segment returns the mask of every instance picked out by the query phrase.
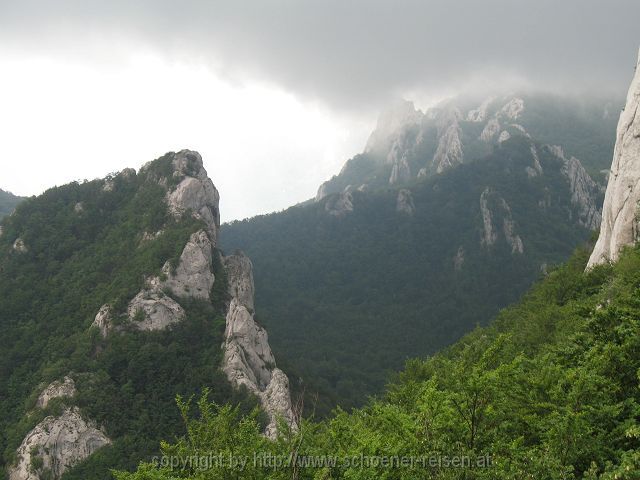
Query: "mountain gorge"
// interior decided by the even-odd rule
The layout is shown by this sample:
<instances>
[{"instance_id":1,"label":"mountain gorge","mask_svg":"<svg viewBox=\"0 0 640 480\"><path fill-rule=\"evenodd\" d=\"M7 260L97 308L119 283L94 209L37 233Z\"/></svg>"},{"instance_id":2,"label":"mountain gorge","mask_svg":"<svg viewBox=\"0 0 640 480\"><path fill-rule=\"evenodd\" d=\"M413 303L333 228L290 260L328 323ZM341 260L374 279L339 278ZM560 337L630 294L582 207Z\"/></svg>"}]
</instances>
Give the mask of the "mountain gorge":
<instances>
[{"instance_id":1,"label":"mountain gorge","mask_svg":"<svg viewBox=\"0 0 640 480\"><path fill-rule=\"evenodd\" d=\"M481 102L453 99L423 113L406 101L383 113L362 154L348 160L340 173L320 187L315 200L281 212L223 225L220 239L225 250L244 249L254 261L260 317L273 333L274 347L297 375L308 382L303 388L321 392L316 411L326 411L333 405L354 406L381 389L391 373L400 369L408 358L433 354L478 325L484 325L502 308L518 299L538 277L565 259L599 227L604 189L600 182L612 150L614 123L605 109L606 102L582 104L572 100L557 103L541 95L492 97ZM562 130L546 126L547 121L564 125ZM582 128L582 137L571 135ZM575 158L578 152L588 160Z\"/></svg>"},{"instance_id":2,"label":"mountain gorge","mask_svg":"<svg viewBox=\"0 0 640 480\"><path fill-rule=\"evenodd\" d=\"M207 175L199 153L186 150L168 154L142 167L138 173L131 168L103 179L55 188L20 204L14 214L3 220L0 241L0 319L2 328L0 369L1 449L4 469L11 480L58 478L111 478L111 468L133 468L139 461L157 453L159 440L183 434L181 418L174 407L176 394L188 397L209 388L213 400L237 404L243 413L261 408L259 419L267 437L275 437L280 418L289 429L296 426L286 375L276 367L265 330L254 320L252 263L241 251L225 258L217 247L219 225L218 192Z\"/></svg>"}]
</instances>

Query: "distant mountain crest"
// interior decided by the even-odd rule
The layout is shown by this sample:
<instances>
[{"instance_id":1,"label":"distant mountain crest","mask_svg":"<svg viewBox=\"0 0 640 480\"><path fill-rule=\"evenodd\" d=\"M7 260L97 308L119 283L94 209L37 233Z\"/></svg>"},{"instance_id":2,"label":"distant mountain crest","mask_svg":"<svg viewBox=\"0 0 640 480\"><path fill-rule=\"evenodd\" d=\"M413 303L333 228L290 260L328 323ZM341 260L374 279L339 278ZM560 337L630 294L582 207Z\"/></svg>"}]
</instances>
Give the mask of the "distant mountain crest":
<instances>
[{"instance_id":1,"label":"distant mountain crest","mask_svg":"<svg viewBox=\"0 0 640 480\"><path fill-rule=\"evenodd\" d=\"M411 101L403 100L397 102L381 113L362 153L347 161L340 173L321 185L315 199L320 200L329 194L343 192L346 188L359 189L406 185L416 180L444 172L461 164L471 162L489 154L495 146L520 135L540 144L561 145L570 157L580 158L591 176L602 178L602 171L606 166L606 146L612 146L610 139L614 126L613 120L602 113L610 111L615 101L582 101L558 98L547 95L511 95L491 96L479 101L470 100L463 97L446 100L424 112L416 108Z\"/></svg>"},{"instance_id":2,"label":"distant mountain crest","mask_svg":"<svg viewBox=\"0 0 640 480\"><path fill-rule=\"evenodd\" d=\"M5 216L11 214L15 208L24 198L15 195L7 191L0 189L0 219Z\"/></svg>"}]
</instances>

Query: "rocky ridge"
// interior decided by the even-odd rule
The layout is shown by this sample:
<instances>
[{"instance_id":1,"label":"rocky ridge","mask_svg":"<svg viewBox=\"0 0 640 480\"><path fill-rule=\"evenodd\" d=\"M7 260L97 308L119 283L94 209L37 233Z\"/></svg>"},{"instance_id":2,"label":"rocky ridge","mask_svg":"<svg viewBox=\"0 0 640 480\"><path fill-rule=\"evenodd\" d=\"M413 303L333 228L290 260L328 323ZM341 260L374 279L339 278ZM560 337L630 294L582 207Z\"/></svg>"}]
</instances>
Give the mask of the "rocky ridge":
<instances>
[{"instance_id":1,"label":"rocky ridge","mask_svg":"<svg viewBox=\"0 0 640 480\"><path fill-rule=\"evenodd\" d=\"M504 142L514 135L529 136L522 126L515 123L525 110L525 104L522 98L510 96L501 98L493 96L482 101L477 108L463 111L456 100L446 100L424 112L416 108L412 102L403 100L382 112L362 154L373 160L373 169L381 169L388 185L402 185L414 179L444 172L460 164L465 162L465 139L464 124L485 124L478 139L487 144ZM315 200L319 201L330 194L344 192L344 185L337 190L330 179L319 187ZM346 162L338 177L349 175L350 163ZM361 183L352 183L354 190L366 186L362 178L355 180Z\"/></svg>"},{"instance_id":2,"label":"rocky ridge","mask_svg":"<svg viewBox=\"0 0 640 480\"><path fill-rule=\"evenodd\" d=\"M143 166L141 172L150 181L156 182L167 189L165 197L168 212L176 218L189 214L202 222L203 228L191 234L175 266L167 260L159 276L150 276L145 281L145 286L129 302L124 312L116 312L110 304L103 305L98 311L92 324L106 341L112 334L126 334L132 330L149 331L166 330L188 318L181 303L184 298L211 302L211 291L216 279L214 272L214 256L222 256L216 248L220 224L218 192L204 169L201 157L197 152L184 150L171 155L170 172L166 170L159 173L153 162ZM257 396L270 421L265 433L272 438L277 434L277 418L283 418L288 425L295 427L291 404L288 379L282 371L276 368L266 331L253 320L253 282L251 262L245 256L234 255L221 259L228 280L230 301L227 306L223 370L234 387L243 387ZM27 435L18 450L18 463L11 471L11 480L34 480L42 478L60 478L66 469L86 458L99 448L111 442L91 421L84 419L76 407L67 407L59 416L46 418ZM68 376L61 381L52 383L38 397L38 408L46 408L52 398L73 397L76 393L74 381ZM164 234L161 230L154 234L142 233L142 242L150 242ZM116 182L110 176L101 188L115 189Z\"/></svg>"},{"instance_id":3,"label":"rocky ridge","mask_svg":"<svg viewBox=\"0 0 640 480\"><path fill-rule=\"evenodd\" d=\"M269 417L269 422L264 433L272 439L276 436L278 428L278 420L282 419L289 427L296 428L289 390L288 378L276 365L274 356L269 345L267 332L254 320L254 291L253 268L250 260L242 252L224 258L224 262L231 299L226 319L225 341L224 346L223 370L229 380L236 388L245 387L259 398Z\"/></svg>"}]
</instances>

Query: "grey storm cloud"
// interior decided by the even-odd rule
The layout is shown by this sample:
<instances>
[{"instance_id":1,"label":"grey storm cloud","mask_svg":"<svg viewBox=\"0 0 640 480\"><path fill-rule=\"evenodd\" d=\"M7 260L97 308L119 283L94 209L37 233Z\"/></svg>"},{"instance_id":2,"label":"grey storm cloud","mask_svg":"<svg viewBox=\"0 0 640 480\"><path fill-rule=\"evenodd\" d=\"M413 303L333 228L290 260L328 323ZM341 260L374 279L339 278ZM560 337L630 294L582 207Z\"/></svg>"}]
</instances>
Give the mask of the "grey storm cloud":
<instances>
[{"instance_id":1,"label":"grey storm cloud","mask_svg":"<svg viewBox=\"0 0 640 480\"><path fill-rule=\"evenodd\" d=\"M375 0L272 0L236 1L160 0L81 0L71 1L1 0L0 5L0 42L13 48L54 50L59 54L82 54L87 42L125 45L134 41L173 57L185 57L206 63L231 80L254 78L271 82L297 94L347 108L374 103L404 91L418 90L432 92L463 85L481 75L492 83L513 75L540 89L578 91L596 90L623 94L631 75L640 42L640 2L636 0L463 0L459 1ZM94 60L100 61L100 53L90 52Z\"/></svg>"}]
</instances>

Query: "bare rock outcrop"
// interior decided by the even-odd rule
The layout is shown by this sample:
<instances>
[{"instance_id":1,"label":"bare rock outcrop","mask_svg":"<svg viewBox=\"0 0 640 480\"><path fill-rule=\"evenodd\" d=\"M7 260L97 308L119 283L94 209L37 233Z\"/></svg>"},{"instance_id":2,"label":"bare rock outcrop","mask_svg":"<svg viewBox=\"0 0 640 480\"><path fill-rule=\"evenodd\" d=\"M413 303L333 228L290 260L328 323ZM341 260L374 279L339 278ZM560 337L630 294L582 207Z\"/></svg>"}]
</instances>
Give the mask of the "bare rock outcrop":
<instances>
[{"instance_id":1,"label":"bare rock outcrop","mask_svg":"<svg viewBox=\"0 0 640 480\"><path fill-rule=\"evenodd\" d=\"M110 305L104 304L100 309L96 315L92 324L92 326L97 327L102 337L105 338L109 335L109 333L113 328L113 324L112 313Z\"/></svg>"},{"instance_id":2,"label":"bare rock outcrop","mask_svg":"<svg viewBox=\"0 0 640 480\"><path fill-rule=\"evenodd\" d=\"M39 480L43 478L59 479L66 470L88 457L98 449L111 443L109 438L91 422L86 420L82 417L78 408L72 407L64 410L62 414L56 417L52 416L47 417L27 434L17 451L18 462L10 471L9 476L10 480Z\"/></svg>"},{"instance_id":3,"label":"bare rock outcrop","mask_svg":"<svg viewBox=\"0 0 640 480\"><path fill-rule=\"evenodd\" d=\"M481 103L477 109L474 109L468 112L467 117L467 121L475 122L478 123L483 122L487 119L488 115L488 110L490 106L496 99L496 97L492 96L487 98Z\"/></svg>"},{"instance_id":4,"label":"bare rock outcrop","mask_svg":"<svg viewBox=\"0 0 640 480\"><path fill-rule=\"evenodd\" d=\"M328 195L328 182L324 182L324 183L320 185L316 194L315 201L318 202L323 199Z\"/></svg>"},{"instance_id":5,"label":"bare rock outcrop","mask_svg":"<svg viewBox=\"0 0 640 480\"><path fill-rule=\"evenodd\" d=\"M511 137L511 135L508 131L504 130L500 133L498 140L498 143L502 143L508 141Z\"/></svg>"},{"instance_id":6,"label":"bare rock outcrop","mask_svg":"<svg viewBox=\"0 0 640 480\"><path fill-rule=\"evenodd\" d=\"M253 279L253 267L249 258L245 254L241 254L228 256L223 259L224 268L227 274L227 284L231 298L236 298L240 305L245 306L252 314L254 311L254 299L255 289Z\"/></svg>"},{"instance_id":7,"label":"bare rock outcrop","mask_svg":"<svg viewBox=\"0 0 640 480\"><path fill-rule=\"evenodd\" d=\"M501 216L502 220L502 232L506 242L511 249L511 254L522 254L524 251L524 245L521 238L516 232L515 223L513 219L511 209L505 199L487 187L482 193L480 199L480 207L483 224L483 229L481 239L481 245L488 249L494 245L497 241L500 228L496 226L496 218Z\"/></svg>"},{"instance_id":8,"label":"bare rock outcrop","mask_svg":"<svg viewBox=\"0 0 640 480\"><path fill-rule=\"evenodd\" d=\"M439 138L438 145L432 161L436 172L440 173L463 162L463 152L462 143L460 139L461 135L461 130L457 120L448 125Z\"/></svg>"},{"instance_id":9,"label":"bare rock outcrop","mask_svg":"<svg viewBox=\"0 0 640 480\"><path fill-rule=\"evenodd\" d=\"M172 178L179 181L175 189L167 188L166 201L169 213L176 217L189 213L195 218L203 221L205 229L192 234L184 248L175 269L168 261L162 268L163 278L153 277L147 279L146 286L130 301L127 311L127 315L130 325L140 330L162 330L183 320L186 312L167 292L177 297L186 297L209 300L210 292L215 280L213 269L212 257L220 225L219 206L219 194L203 166L202 158L197 151L183 150L172 155L171 162L173 169ZM104 316L99 317L100 311L94 322L105 336L108 329L99 325L106 325ZM157 178L159 184L168 185L168 178ZM146 164L141 171L146 172L150 167Z\"/></svg>"},{"instance_id":10,"label":"bare rock outcrop","mask_svg":"<svg viewBox=\"0 0 640 480\"><path fill-rule=\"evenodd\" d=\"M98 449L111 443L110 439L92 422L82 417L77 407L66 407L60 415L46 417L26 435L17 451L17 463L9 469L9 480L39 480L43 478L59 479L66 470L88 457ZM76 387L72 377L66 376L61 380L54 381L41 392L35 407L43 409L55 398L70 398L76 395Z\"/></svg>"},{"instance_id":11,"label":"bare rock outcrop","mask_svg":"<svg viewBox=\"0 0 640 480\"><path fill-rule=\"evenodd\" d=\"M600 188L596 182L590 177L579 160L573 156L567 158L561 146L545 146L562 163L561 172L566 179L569 185L571 196L571 203L577 211L578 216L577 220L580 225L591 230L597 229L600 225L601 219L601 212L597 205L598 198L600 194Z\"/></svg>"},{"instance_id":12,"label":"bare rock outcrop","mask_svg":"<svg viewBox=\"0 0 640 480\"><path fill-rule=\"evenodd\" d=\"M167 193L167 201L169 212L175 216L180 216L187 212L204 222L212 244L216 246L218 231L220 226L219 203L219 194L203 166L202 158L198 152L187 150L182 150L174 155L172 162L174 169L174 177L182 179L175 189Z\"/></svg>"},{"instance_id":13,"label":"bare rock outcrop","mask_svg":"<svg viewBox=\"0 0 640 480\"><path fill-rule=\"evenodd\" d=\"M525 167L525 171L530 178L536 177L543 174L543 169L541 165L537 149L535 145L531 145L530 150L532 156L533 162L532 166Z\"/></svg>"},{"instance_id":14,"label":"bare rock outcrop","mask_svg":"<svg viewBox=\"0 0 640 480\"><path fill-rule=\"evenodd\" d=\"M493 118L488 121L480 135L480 140L487 142L491 142L499 132L501 127L499 121L495 118Z\"/></svg>"},{"instance_id":15,"label":"bare rock outcrop","mask_svg":"<svg viewBox=\"0 0 640 480\"><path fill-rule=\"evenodd\" d=\"M406 182L411 179L411 172L407 157L407 152L400 149L399 145L395 144L389 154L389 158L392 165L391 173L389 179L389 184L393 185Z\"/></svg>"},{"instance_id":16,"label":"bare rock outcrop","mask_svg":"<svg viewBox=\"0 0 640 480\"><path fill-rule=\"evenodd\" d=\"M454 270L457 271L461 271L465 261L465 252L464 247L460 246L457 251L455 256L453 258Z\"/></svg>"},{"instance_id":17,"label":"bare rock outcrop","mask_svg":"<svg viewBox=\"0 0 640 480\"><path fill-rule=\"evenodd\" d=\"M28 249L23 239L21 238L17 238L14 243L12 249L18 253L25 253L29 250Z\"/></svg>"},{"instance_id":18,"label":"bare rock outcrop","mask_svg":"<svg viewBox=\"0 0 640 480\"><path fill-rule=\"evenodd\" d=\"M252 265L249 259L241 252L224 259L231 299L226 319L223 365L222 369L233 386L237 388L243 386L257 396L270 420L265 432L268 437L273 438L277 435L277 426L278 418L282 419L292 428L297 428L292 408L288 379L286 375L276 367L275 360L269 345L267 332L253 318L253 295L254 287Z\"/></svg>"},{"instance_id":19,"label":"bare rock outcrop","mask_svg":"<svg viewBox=\"0 0 640 480\"><path fill-rule=\"evenodd\" d=\"M51 400L55 398L72 397L76 394L76 390L75 383L71 377L65 376L62 381L57 380L46 387L39 396L36 403L36 407L42 409L46 408Z\"/></svg>"},{"instance_id":20,"label":"bare rock outcrop","mask_svg":"<svg viewBox=\"0 0 640 480\"><path fill-rule=\"evenodd\" d=\"M171 292L179 297L188 297L210 300L210 292L215 280L213 269L213 246L206 232L201 230L192 234L181 255L175 271L167 261L163 268L163 272L167 278L164 282L160 282L161 288L169 288Z\"/></svg>"},{"instance_id":21,"label":"bare rock outcrop","mask_svg":"<svg viewBox=\"0 0 640 480\"><path fill-rule=\"evenodd\" d=\"M177 302L167 295L159 288L148 288L141 291L132 299L128 306L127 313L130 325L139 330L148 331L162 330L182 321L185 316L185 311Z\"/></svg>"},{"instance_id":22,"label":"bare rock outcrop","mask_svg":"<svg viewBox=\"0 0 640 480\"><path fill-rule=\"evenodd\" d=\"M386 155L390 150L391 145L408 129L419 124L424 115L421 111L416 109L413 102L402 100L393 105L388 109L382 112L378 119L376 127L370 136L365 147L365 153L376 153Z\"/></svg>"},{"instance_id":23,"label":"bare rock outcrop","mask_svg":"<svg viewBox=\"0 0 640 480\"><path fill-rule=\"evenodd\" d=\"M415 213L415 206L412 195L410 190L405 189L401 189L398 193L396 201L396 211L403 214L411 216Z\"/></svg>"},{"instance_id":24,"label":"bare rock outcrop","mask_svg":"<svg viewBox=\"0 0 640 480\"><path fill-rule=\"evenodd\" d=\"M618 123L615 149L604 202L601 227L599 237L588 263L587 268L618 259L621 249L636 242L640 239L640 222L638 212L640 201L640 56L639 56L634 77L629 90L625 106Z\"/></svg>"},{"instance_id":25,"label":"bare rock outcrop","mask_svg":"<svg viewBox=\"0 0 640 480\"><path fill-rule=\"evenodd\" d=\"M504 105L500 111L500 115L509 119L510 120L517 120L524 110L525 109L524 100L516 97L511 99Z\"/></svg>"},{"instance_id":26,"label":"bare rock outcrop","mask_svg":"<svg viewBox=\"0 0 640 480\"><path fill-rule=\"evenodd\" d=\"M342 192L344 193L334 195L327 199L327 201L325 204L325 211L330 215L337 217L342 217L348 214L354 210L353 201L353 195L349 192Z\"/></svg>"}]
</instances>

